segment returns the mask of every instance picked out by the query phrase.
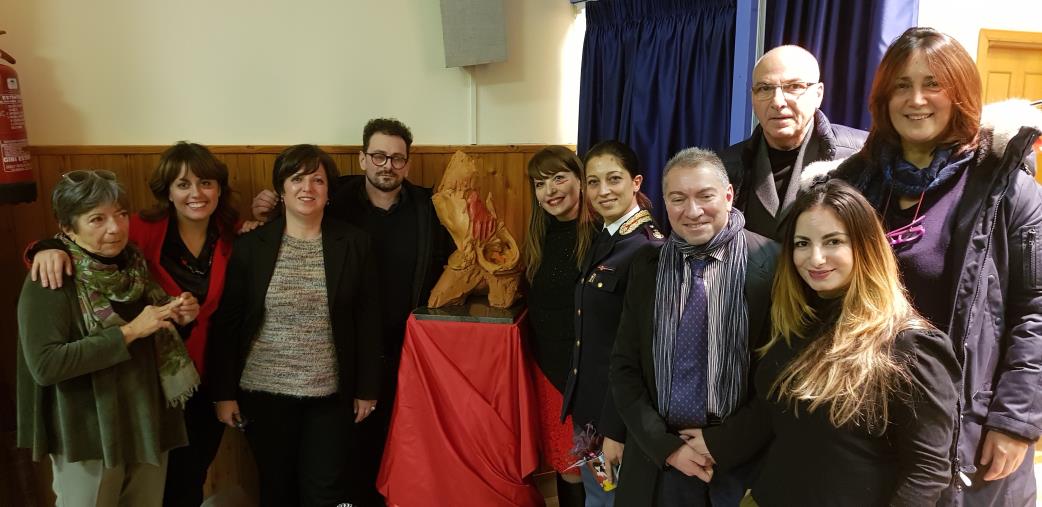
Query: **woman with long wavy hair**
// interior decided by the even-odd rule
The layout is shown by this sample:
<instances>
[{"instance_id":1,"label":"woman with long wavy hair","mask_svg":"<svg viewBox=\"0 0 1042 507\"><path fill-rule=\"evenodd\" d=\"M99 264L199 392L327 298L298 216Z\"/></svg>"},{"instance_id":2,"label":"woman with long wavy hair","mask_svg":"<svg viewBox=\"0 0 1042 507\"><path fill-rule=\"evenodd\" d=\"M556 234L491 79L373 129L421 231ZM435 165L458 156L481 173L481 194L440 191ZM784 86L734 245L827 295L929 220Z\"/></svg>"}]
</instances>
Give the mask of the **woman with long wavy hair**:
<instances>
[{"instance_id":1,"label":"woman with long wavy hair","mask_svg":"<svg viewBox=\"0 0 1042 507\"><path fill-rule=\"evenodd\" d=\"M564 422L559 417L562 398L575 340L573 317L575 313L573 294L575 282L578 278L580 261L589 249L593 234L593 216L583 199L584 173L582 162L571 149L561 146L549 146L536 153L529 162L527 170L531 185L533 205L525 248L526 278L529 285L528 300L531 329L531 351L539 368L535 375L540 414L541 444L544 459L557 473L557 494L561 507L583 506L585 497L578 470L570 466L575 460L571 453L573 428L570 416Z\"/></svg>"},{"instance_id":2,"label":"woman with long wavy hair","mask_svg":"<svg viewBox=\"0 0 1042 507\"><path fill-rule=\"evenodd\" d=\"M923 319L910 304L899 278L897 263L871 205L852 187L838 180L817 185L797 198L785 230L772 296L772 340L760 350L761 358L755 377L757 395L753 402L717 427L685 431L692 438L687 442L724 469L743 463L767 447L762 470L751 491L758 505L925 505L935 503L952 478L948 457L952 441L959 366L946 336Z\"/></svg>"}]
</instances>

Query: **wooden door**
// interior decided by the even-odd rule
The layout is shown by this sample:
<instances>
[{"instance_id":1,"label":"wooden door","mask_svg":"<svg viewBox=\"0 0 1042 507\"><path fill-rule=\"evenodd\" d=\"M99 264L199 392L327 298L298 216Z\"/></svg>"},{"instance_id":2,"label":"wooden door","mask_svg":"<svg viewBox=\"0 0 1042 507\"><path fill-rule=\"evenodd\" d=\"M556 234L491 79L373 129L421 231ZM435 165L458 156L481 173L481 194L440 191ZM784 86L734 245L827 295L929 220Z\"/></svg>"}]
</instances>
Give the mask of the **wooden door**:
<instances>
[{"instance_id":1,"label":"wooden door","mask_svg":"<svg viewBox=\"0 0 1042 507\"><path fill-rule=\"evenodd\" d=\"M984 100L985 104L1013 97L1025 98L1032 101L1042 99L1042 33L981 29L979 39L977 65L982 79ZM1036 144L1036 179L1042 183L1042 154Z\"/></svg>"}]
</instances>

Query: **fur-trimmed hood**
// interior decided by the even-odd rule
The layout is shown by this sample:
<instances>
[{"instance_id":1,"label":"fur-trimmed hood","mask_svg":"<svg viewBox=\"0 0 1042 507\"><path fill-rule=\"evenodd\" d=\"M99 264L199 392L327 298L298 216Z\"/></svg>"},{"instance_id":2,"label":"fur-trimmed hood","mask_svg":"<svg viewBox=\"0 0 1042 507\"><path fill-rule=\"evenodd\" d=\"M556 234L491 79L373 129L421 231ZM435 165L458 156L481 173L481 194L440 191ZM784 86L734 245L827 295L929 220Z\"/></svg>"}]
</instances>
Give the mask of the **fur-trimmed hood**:
<instances>
[{"instance_id":1,"label":"fur-trimmed hood","mask_svg":"<svg viewBox=\"0 0 1042 507\"><path fill-rule=\"evenodd\" d=\"M990 151L999 158L1003 156L1009 142L1025 127L1030 127L1042 133L1042 110L1030 105L1029 101L1022 99L1011 99L989 104L983 108L981 118L981 129L989 132L991 140ZM834 160L816 162L805 167L800 177L800 188L804 190L814 183L824 179L844 162L846 158Z\"/></svg>"},{"instance_id":2,"label":"fur-trimmed hood","mask_svg":"<svg viewBox=\"0 0 1042 507\"><path fill-rule=\"evenodd\" d=\"M994 103L984 106L981 117L981 128L992 131L992 151L997 157L1002 157L1008 144L1019 132L1024 127L1030 127L1042 132L1042 109L1031 106L1029 101L1022 99L1011 99Z\"/></svg>"}]
</instances>

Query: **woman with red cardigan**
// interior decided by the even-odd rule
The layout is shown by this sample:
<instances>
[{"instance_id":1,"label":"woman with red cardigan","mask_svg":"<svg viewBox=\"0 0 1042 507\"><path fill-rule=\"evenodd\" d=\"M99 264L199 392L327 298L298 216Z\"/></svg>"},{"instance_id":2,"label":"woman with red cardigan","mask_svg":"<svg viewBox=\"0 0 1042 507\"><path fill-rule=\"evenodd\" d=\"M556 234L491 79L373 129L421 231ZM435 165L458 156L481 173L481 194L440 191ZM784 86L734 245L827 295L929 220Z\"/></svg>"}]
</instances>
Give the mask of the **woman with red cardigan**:
<instances>
[{"instance_id":1,"label":"woman with red cardigan","mask_svg":"<svg viewBox=\"0 0 1042 507\"><path fill-rule=\"evenodd\" d=\"M210 317L217 308L224 286L225 272L239 216L232 206L227 167L202 145L180 142L163 152L157 169L150 175L148 186L158 202L157 206L132 217L129 230L130 242L140 249L148 264L151 275L167 293L175 296L188 291L200 301L200 313L193 324L179 330L190 356L203 379L203 387L185 405L185 419L190 445L170 451L163 505L168 507L201 505L208 467L217 453L224 427L214 416L211 400L206 391L204 361ZM39 279L44 287L60 287L63 271L71 271L68 257L58 244L46 240L30 246L27 254L40 253L34 257L31 273L34 280Z\"/></svg>"}]
</instances>

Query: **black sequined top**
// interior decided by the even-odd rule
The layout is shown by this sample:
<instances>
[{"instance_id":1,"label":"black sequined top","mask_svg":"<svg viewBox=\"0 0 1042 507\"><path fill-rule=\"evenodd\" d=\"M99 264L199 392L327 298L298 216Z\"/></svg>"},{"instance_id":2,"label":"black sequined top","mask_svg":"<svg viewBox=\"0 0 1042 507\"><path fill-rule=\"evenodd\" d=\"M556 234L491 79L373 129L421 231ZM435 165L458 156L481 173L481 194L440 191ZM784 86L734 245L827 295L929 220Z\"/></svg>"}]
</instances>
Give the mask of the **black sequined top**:
<instances>
[{"instance_id":1,"label":"black sequined top","mask_svg":"<svg viewBox=\"0 0 1042 507\"><path fill-rule=\"evenodd\" d=\"M546 235L543 242L542 261L533 279L528 299L530 320L532 327L530 345L537 363L551 382L559 391L563 391L574 345L574 287L579 275L575 251L578 220L563 222L553 219L547 221Z\"/></svg>"}]
</instances>

